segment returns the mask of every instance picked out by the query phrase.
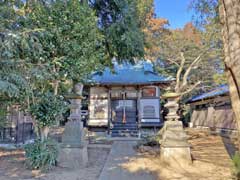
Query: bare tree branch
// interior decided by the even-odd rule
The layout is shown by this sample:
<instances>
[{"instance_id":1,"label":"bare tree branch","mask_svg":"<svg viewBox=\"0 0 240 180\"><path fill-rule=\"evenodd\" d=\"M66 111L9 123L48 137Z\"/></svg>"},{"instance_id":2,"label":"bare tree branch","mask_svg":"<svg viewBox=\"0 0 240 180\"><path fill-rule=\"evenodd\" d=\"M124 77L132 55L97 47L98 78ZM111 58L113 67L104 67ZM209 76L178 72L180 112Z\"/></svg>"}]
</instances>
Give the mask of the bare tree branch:
<instances>
[{"instance_id":1,"label":"bare tree branch","mask_svg":"<svg viewBox=\"0 0 240 180\"><path fill-rule=\"evenodd\" d=\"M187 84L188 77L191 71L195 64L196 65L199 61L203 60L201 58L204 53L201 54L196 58L195 59L189 66L184 74L182 84L180 88L180 89L184 89Z\"/></svg>"},{"instance_id":2,"label":"bare tree branch","mask_svg":"<svg viewBox=\"0 0 240 180\"><path fill-rule=\"evenodd\" d=\"M165 59L168 61L178 66L180 66L180 64L173 60L168 58L169 59Z\"/></svg>"},{"instance_id":3,"label":"bare tree branch","mask_svg":"<svg viewBox=\"0 0 240 180\"><path fill-rule=\"evenodd\" d=\"M194 90L197 86L201 84L201 81L199 81L196 83L192 86L190 86L192 87L187 90L181 93L181 97L182 96L189 93Z\"/></svg>"},{"instance_id":4,"label":"bare tree branch","mask_svg":"<svg viewBox=\"0 0 240 180\"><path fill-rule=\"evenodd\" d=\"M180 80L182 71L185 63L185 59L184 54L183 52L180 53L181 59L181 63L177 72L176 77L176 82L175 91L178 92L179 92L180 88Z\"/></svg>"}]
</instances>

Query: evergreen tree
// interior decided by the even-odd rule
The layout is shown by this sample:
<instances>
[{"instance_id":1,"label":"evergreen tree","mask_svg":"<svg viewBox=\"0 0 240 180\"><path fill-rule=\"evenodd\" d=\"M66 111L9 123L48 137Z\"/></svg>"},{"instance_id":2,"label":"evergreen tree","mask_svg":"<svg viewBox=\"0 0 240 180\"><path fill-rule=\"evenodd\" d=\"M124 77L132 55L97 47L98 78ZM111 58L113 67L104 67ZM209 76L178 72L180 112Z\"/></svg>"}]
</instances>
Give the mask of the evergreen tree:
<instances>
[{"instance_id":1,"label":"evergreen tree","mask_svg":"<svg viewBox=\"0 0 240 180\"><path fill-rule=\"evenodd\" d=\"M92 7L96 12L98 17L98 25L100 29L104 36L104 42L106 53L110 59L114 57L121 61L122 60L131 60L135 58L139 58L144 56L144 35L140 27L140 20L138 15L137 6L137 0L95 0L90 2Z\"/></svg>"}]
</instances>

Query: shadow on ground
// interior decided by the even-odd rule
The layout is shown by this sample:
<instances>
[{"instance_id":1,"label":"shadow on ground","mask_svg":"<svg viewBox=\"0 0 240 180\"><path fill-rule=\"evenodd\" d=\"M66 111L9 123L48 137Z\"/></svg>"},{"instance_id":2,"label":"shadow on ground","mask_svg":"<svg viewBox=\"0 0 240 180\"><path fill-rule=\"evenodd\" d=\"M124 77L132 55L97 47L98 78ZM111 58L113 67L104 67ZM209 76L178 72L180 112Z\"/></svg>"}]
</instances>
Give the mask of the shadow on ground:
<instances>
[{"instance_id":1,"label":"shadow on ground","mask_svg":"<svg viewBox=\"0 0 240 180\"><path fill-rule=\"evenodd\" d=\"M199 131L187 130L189 137L189 142L191 145L191 149L193 160L193 164L189 165L182 166L178 164L171 165L161 162L160 158L158 154L154 154L140 153L138 157L132 158L126 163L121 165L130 172L135 173L145 171L154 174L155 178L161 180L173 180L177 179L192 180L227 180L232 179L232 175L231 171L232 165L230 157L227 151L234 151L234 147L228 146L229 149L227 150L223 141L222 142L222 137L214 135L210 135L204 132Z\"/></svg>"}]
</instances>

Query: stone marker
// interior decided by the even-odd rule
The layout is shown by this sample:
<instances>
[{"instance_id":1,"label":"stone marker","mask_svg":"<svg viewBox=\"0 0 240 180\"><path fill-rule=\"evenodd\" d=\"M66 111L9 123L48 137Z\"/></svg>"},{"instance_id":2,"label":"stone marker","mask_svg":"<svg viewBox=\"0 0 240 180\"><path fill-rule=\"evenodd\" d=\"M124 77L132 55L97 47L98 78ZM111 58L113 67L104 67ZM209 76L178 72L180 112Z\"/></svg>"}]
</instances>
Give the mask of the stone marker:
<instances>
[{"instance_id":1,"label":"stone marker","mask_svg":"<svg viewBox=\"0 0 240 180\"><path fill-rule=\"evenodd\" d=\"M168 100L168 103L164 106L169 109L169 112L166 117L167 120L164 124L164 126L161 132L162 136L162 139L160 143L161 145L161 159L166 162L170 164L174 163L184 165L192 162L191 154L190 150L190 146L187 141L187 136L183 128L183 125L181 121L178 121L179 117L177 113L179 107L178 103L179 95L174 93L170 93L172 94L164 97Z\"/></svg>"},{"instance_id":2,"label":"stone marker","mask_svg":"<svg viewBox=\"0 0 240 180\"><path fill-rule=\"evenodd\" d=\"M85 134L83 126L83 122L81 120L81 101L82 97L78 95L73 96L72 94L69 98L71 103L70 108L71 108L70 112L69 121L66 123L64 132L62 137L62 141L61 148L59 153L58 162L59 166L64 167L75 169L82 167L87 165L88 159L87 143L84 138L85 138Z\"/></svg>"}]
</instances>

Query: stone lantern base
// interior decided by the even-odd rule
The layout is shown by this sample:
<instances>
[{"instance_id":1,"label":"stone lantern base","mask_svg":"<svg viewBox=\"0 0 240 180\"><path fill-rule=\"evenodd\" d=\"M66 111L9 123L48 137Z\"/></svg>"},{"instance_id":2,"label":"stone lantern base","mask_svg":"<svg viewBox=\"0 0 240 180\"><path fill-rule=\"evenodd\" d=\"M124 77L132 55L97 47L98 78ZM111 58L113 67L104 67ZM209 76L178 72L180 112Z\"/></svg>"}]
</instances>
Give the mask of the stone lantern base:
<instances>
[{"instance_id":1,"label":"stone lantern base","mask_svg":"<svg viewBox=\"0 0 240 180\"><path fill-rule=\"evenodd\" d=\"M84 139L84 133L83 124L81 121L77 120L71 120L66 124L65 129L62 138L62 142L61 147L58 158L58 165L62 167L74 169L78 169L78 168L86 166L88 161L88 154L87 143Z\"/></svg>"},{"instance_id":2,"label":"stone lantern base","mask_svg":"<svg viewBox=\"0 0 240 180\"><path fill-rule=\"evenodd\" d=\"M88 153L87 146L83 146L85 145L81 146L76 146L78 147L70 146L62 146L59 153L58 160L58 165L61 167L73 169L80 169L78 168L87 166L88 160Z\"/></svg>"},{"instance_id":3,"label":"stone lantern base","mask_svg":"<svg viewBox=\"0 0 240 180\"><path fill-rule=\"evenodd\" d=\"M190 146L187 141L187 136L185 132L184 131L183 126L181 121L166 121L163 128L162 133L161 149L161 160L162 160L170 164L180 164L184 165L187 164L192 163L191 153L190 150Z\"/></svg>"}]
</instances>

